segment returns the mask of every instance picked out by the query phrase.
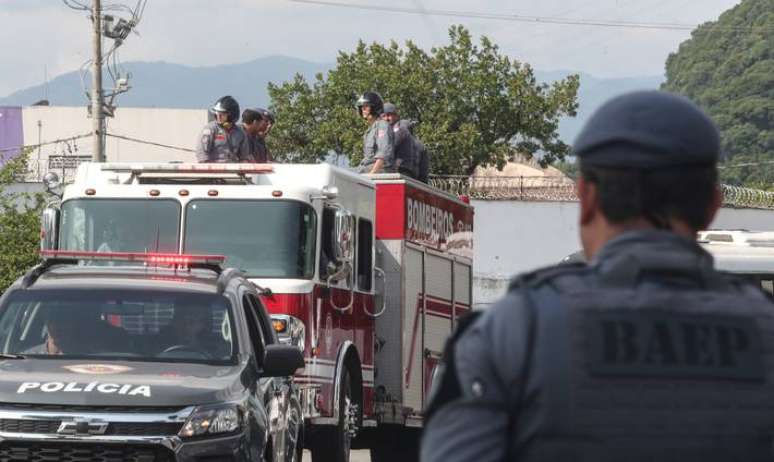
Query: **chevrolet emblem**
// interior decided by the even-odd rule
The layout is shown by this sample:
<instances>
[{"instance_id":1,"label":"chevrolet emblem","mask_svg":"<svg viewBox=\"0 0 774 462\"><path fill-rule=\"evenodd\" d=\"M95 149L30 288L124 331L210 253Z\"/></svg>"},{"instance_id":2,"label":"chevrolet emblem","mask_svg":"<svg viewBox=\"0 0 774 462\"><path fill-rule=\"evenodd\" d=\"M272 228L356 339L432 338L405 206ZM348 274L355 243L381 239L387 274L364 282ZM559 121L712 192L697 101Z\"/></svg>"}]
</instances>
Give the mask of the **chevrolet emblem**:
<instances>
[{"instance_id":1,"label":"chevrolet emblem","mask_svg":"<svg viewBox=\"0 0 774 462\"><path fill-rule=\"evenodd\" d=\"M98 421L90 421L79 419L72 421L62 421L57 431L57 434L64 435L79 436L100 435L104 435L108 428L109 423Z\"/></svg>"}]
</instances>

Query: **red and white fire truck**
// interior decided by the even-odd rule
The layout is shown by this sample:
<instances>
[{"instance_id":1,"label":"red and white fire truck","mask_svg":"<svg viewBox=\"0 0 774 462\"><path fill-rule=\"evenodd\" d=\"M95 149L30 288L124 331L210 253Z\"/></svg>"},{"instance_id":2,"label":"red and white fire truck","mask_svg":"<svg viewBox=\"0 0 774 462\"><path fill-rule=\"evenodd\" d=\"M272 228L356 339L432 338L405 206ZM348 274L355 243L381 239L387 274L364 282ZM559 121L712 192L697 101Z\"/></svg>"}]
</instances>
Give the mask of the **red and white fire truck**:
<instances>
[{"instance_id":1,"label":"red and white fire truck","mask_svg":"<svg viewBox=\"0 0 774 462\"><path fill-rule=\"evenodd\" d=\"M352 443L371 447L373 460L395 457L403 444L410 447L414 429L422 426L422 410L437 361L457 318L471 307L473 208L464 200L398 174L360 175L326 164L148 164L88 163L80 165L73 183L65 187L61 200L47 209L43 217L44 247L64 250L225 254L227 266L241 268L263 292L263 301L274 317L276 328L304 351L306 368L296 373L307 423L306 442L316 460L347 460Z\"/></svg>"}]
</instances>

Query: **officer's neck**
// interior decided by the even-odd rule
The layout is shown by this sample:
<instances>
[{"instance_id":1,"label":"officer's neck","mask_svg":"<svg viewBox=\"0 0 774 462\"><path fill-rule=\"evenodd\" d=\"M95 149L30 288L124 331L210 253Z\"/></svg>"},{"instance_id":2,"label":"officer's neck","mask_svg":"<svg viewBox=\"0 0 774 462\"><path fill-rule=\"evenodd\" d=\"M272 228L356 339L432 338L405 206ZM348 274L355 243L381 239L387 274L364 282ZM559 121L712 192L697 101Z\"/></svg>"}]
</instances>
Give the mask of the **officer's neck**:
<instances>
[{"instance_id":1,"label":"officer's neck","mask_svg":"<svg viewBox=\"0 0 774 462\"><path fill-rule=\"evenodd\" d=\"M612 223L605 218L600 216L599 219L582 226L581 233L581 237L584 249L584 252L589 260L595 256L607 243L624 234L638 231L655 230L659 229L652 223L643 217L630 220L623 223ZM696 235L697 231L681 220L673 219L668 222L668 230L676 234L693 239Z\"/></svg>"}]
</instances>

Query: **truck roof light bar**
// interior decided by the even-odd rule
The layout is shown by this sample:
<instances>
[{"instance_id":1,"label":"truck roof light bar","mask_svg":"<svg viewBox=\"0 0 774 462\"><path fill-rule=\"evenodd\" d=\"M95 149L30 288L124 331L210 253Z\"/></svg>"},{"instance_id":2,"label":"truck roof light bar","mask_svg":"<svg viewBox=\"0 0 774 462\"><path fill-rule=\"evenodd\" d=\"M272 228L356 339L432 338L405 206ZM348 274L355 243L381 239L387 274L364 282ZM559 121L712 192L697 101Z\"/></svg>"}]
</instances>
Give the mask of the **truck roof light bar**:
<instances>
[{"instance_id":1,"label":"truck roof light bar","mask_svg":"<svg viewBox=\"0 0 774 462\"><path fill-rule=\"evenodd\" d=\"M102 171L121 172L126 172L135 174L152 173L168 173L191 174L213 173L214 174L253 174L270 173L274 171L272 164L210 164L206 163L194 164L161 164L157 163L139 164L113 163L105 163L100 166Z\"/></svg>"},{"instance_id":2,"label":"truck roof light bar","mask_svg":"<svg viewBox=\"0 0 774 462\"><path fill-rule=\"evenodd\" d=\"M56 250L41 250L40 254L44 259L93 260L119 261L130 262L139 262L151 265L178 265L182 266L199 265L221 266L225 261L226 256L220 255L205 255L183 254L155 253L123 252L100 252L78 251Z\"/></svg>"}]
</instances>

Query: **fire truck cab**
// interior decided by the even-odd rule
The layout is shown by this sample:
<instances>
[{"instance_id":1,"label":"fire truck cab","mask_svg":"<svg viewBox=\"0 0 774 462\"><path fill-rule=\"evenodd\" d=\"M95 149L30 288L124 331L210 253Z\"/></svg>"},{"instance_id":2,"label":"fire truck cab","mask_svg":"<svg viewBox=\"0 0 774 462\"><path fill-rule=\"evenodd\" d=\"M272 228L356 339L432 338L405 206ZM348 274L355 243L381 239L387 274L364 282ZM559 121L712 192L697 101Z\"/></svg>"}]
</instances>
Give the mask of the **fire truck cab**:
<instances>
[{"instance_id":1,"label":"fire truck cab","mask_svg":"<svg viewBox=\"0 0 774 462\"><path fill-rule=\"evenodd\" d=\"M66 186L60 200L50 205L43 214L42 248L80 251L204 253L226 255L226 266L239 267L260 290L280 337L304 351L305 367L296 374L306 421L305 443L315 460L346 461L352 444L370 447L374 460L393 455L402 439L413 440L422 424L422 410L445 339L451 333L457 318L471 307L473 207L461 199L397 174L361 175L326 164L81 164L72 184Z\"/></svg>"}]
</instances>

